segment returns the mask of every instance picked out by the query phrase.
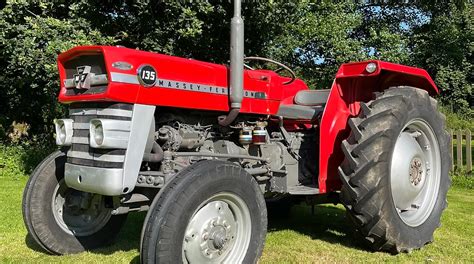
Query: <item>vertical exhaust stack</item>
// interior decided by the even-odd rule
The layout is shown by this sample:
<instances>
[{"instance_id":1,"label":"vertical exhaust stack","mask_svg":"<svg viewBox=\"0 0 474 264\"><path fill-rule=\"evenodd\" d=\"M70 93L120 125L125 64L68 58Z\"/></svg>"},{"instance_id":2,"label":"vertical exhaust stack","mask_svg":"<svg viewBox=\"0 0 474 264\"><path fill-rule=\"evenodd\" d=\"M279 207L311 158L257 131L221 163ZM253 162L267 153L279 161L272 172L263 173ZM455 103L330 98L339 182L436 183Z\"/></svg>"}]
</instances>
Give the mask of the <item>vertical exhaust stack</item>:
<instances>
[{"instance_id":1,"label":"vertical exhaust stack","mask_svg":"<svg viewBox=\"0 0 474 264\"><path fill-rule=\"evenodd\" d=\"M219 117L219 125L226 126L232 123L235 119L240 111L243 95L243 79L244 67L243 63L244 55L244 23L241 14L241 0L234 0L234 15L231 21L230 57L230 107L231 109L227 116L223 116Z\"/></svg>"}]
</instances>

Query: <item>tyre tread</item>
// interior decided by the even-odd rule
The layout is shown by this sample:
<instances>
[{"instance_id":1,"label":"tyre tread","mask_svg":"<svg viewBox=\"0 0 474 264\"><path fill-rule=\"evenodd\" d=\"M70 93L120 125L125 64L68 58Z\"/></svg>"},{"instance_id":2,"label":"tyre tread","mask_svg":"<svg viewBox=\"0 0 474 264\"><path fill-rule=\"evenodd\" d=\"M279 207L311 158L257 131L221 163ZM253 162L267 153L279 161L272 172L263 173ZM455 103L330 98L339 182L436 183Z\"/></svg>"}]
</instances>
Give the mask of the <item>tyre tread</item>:
<instances>
[{"instance_id":1,"label":"tyre tread","mask_svg":"<svg viewBox=\"0 0 474 264\"><path fill-rule=\"evenodd\" d=\"M375 99L366 103L360 102L361 110L359 116L349 119L348 123L351 133L349 137L343 141L341 146L345 159L338 171L342 182L341 199L352 221L357 229L373 249L396 253L408 251L419 248L433 239L432 234L428 239L409 245L398 240L397 236L389 228L387 217L381 209L387 204L382 197L384 188L388 188L380 180L388 175L387 169L390 155L386 151L382 153L375 151L390 148L395 131L391 127L400 127L403 121L404 111L418 106L429 107L435 110L438 119L444 124L446 118L437 111L437 102L426 91L408 86L390 87L383 92L374 95ZM443 140L449 140L447 132L443 129ZM447 203L445 199L442 208L446 208ZM437 227L440 222L438 218Z\"/></svg>"}]
</instances>

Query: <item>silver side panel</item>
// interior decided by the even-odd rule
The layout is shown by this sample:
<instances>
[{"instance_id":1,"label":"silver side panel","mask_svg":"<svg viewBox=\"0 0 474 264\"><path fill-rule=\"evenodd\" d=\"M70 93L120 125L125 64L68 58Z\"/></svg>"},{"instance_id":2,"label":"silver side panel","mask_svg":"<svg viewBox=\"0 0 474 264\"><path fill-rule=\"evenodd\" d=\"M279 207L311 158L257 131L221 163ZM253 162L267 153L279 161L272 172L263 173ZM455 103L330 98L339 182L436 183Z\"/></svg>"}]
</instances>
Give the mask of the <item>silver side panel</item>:
<instances>
[{"instance_id":1,"label":"silver side panel","mask_svg":"<svg viewBox=\"0 0 474 264\"><path fill-rule=\"evenodd\" d=\"M70 115L91 115L98 114L112 116L131 116L131 121L123 121L103 119L112 122L125 122L130 124L125 127L129 130L127 138L125 155L91 154L86 151L76 151L72 150L67 153L68 157L86 160L93 160L96 162L113 162L118 163L123 162L123 165L118 168L110 168L86 166L81 164L66 163L65 172L65 180L67 185L72 188L86 192L98 193L103 195L114 196L130 193L135 187L138 175L143 158L145 152L149 153L153 144L154 132L154 115L156 107L147 105L135 104L132 111L117 109L82 109L79 111L71 111ZM88 138L84 137L73 137L74 142L80 144L89 144ZM89 129L91 123L75 123L74 129Z\"/></svg>"},{"instance_id":2,"label":"silver side panel","mask_svg":"<svg viewBox=\"0 0 474 264\"><path fill-rule=\"evenodd\" d=\"M128 147L126 151L123 173L123 188L122 193L129 193L134 189L136 182L147 144L151 127L154 122L154 115L156 107L148 105L135 104L133 110L130 138L128 143Z\"/></svg>"},{"instance_id":3,"label":"silver side panel","mask_svg":"<svg viewBox=\"0 0 474 264\"><path fill-rule=\"evenodd\" d=\"M111 72L110 74L113 82L127 83L132 84L140 84L138 80L137 75L128 74L113 72Z\"/></svg>"},{"instance_id":4,"label":"silver side panel","mask_svg":"<svg viewBox=\"0 0 474 264\"><path fill-rule=\"evenodd\" d=\"M95 154L91 155L91 153L74 151L68 151L67 154L68 157L78 158L83 159L87 159L99 161L116 162L124 162L124 156L120 155L109 155L105 154L101 155L99 154Z\"/></svg>"},{"instance_id":5,"label":"silver side panel","mask_svg":"<svg viewBox=\"0 0 474 264\"><path fill-rule=\"evenodd\" d=\"M128 110L116 109L95 109L86 108L82 109L70 109L69 112L70 115L80 115L78 116L85 115L99 115L114 116L127 117L131 117L132 115L132 111Z\"/></svg>"},{"instance_id":6,"label":"silver side panel","mask_svg":"<svg viewBox=\"0 0 474 264\"><path fill-rule=\"evenodd\" d=\"M229 95L229 90L227 87L217 86L213 86L205 84L187 82L179 80L175 80L163 79L158 78L156 83L154 87L169 89L207 93L221 95ZM111 77L113 82L125 83L130 84L139 84L139 82L136 75L130 74L111 72ZM244 94L242 96L246 98L263 99L267 98L267 94L263 92L257 92L249 90L240 91Z\"/></svg>"},{"instance_id":7,"label":"silver side panel","mask_svg":"<svg viewBox=\"0 0 474 264\"><path fill-rule=\"evenodd\" d=\"M70 187L78 190L112 196L122 194L122 181L123 169L102 168L83 166L66 163L65 168L65 178L66 184Z\"/></svg>"}]
</instances>

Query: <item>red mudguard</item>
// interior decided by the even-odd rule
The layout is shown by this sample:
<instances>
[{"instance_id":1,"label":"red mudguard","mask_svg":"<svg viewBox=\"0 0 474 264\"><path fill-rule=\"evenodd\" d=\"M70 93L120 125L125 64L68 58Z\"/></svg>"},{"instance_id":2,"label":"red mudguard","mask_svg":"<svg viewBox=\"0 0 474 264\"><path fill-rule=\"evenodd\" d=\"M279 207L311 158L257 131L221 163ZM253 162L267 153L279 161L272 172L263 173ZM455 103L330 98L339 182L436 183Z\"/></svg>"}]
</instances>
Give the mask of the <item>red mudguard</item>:
<instances>
[{"instance_id":1,"label":"red mudguard","mask_svg":"<svg viewBox=\"0 0 474 264\"><path fill-rule=\"evenodd\" d=\"M373 92L382 91L389 87L402 85L411 86L426 90L433 96L439 93L435 84L427 72L422 69L379 61L367 61L363 62L343 64L339 69L333 82L328 100L321 120L320 127L319 187L320 193L324 193L339 190L341 186L337 170L344 158L341 148L341 142L349 136L348 119L358 115L360 108L359 103L373 100ZM365 69L366 65L371 62L377 65L376 70L372 73L368 73Z\"/></svg>"}]
</instances>

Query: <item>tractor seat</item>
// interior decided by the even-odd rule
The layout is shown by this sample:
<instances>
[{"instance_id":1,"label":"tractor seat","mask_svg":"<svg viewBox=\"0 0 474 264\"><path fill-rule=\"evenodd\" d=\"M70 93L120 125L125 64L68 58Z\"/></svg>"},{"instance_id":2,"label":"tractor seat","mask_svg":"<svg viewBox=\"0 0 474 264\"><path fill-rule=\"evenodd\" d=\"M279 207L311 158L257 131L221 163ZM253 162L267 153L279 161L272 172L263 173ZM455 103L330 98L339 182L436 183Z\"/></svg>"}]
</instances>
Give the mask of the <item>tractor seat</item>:
<instances>
[{"instance_id":1,"label":"tractor seat","mask_svg":"<svg viewBox=\"0 0 474 264\"><path fill-rule=\"evenodd\" d=\"M322 90L302 90L298 92L297 93L294 98L294 102L298 105L311 106L323 106L325 105L329 95L330 89L326 89Z\"/></svg>"},{"instance_id":2,"label":"tractor seat","mask_svg":"<svg viewBox=\"0 0 474 264\"><path fill-rule=\"evenodd\" d=\"M288 119L313 120L319 118L324 110L324 107L328 98L330 90L329 89L325 90L302 90L297 93L294 98L295 104L289 105L281 104L279 108L278 115Z\"/></svg>"}]
</instances>

